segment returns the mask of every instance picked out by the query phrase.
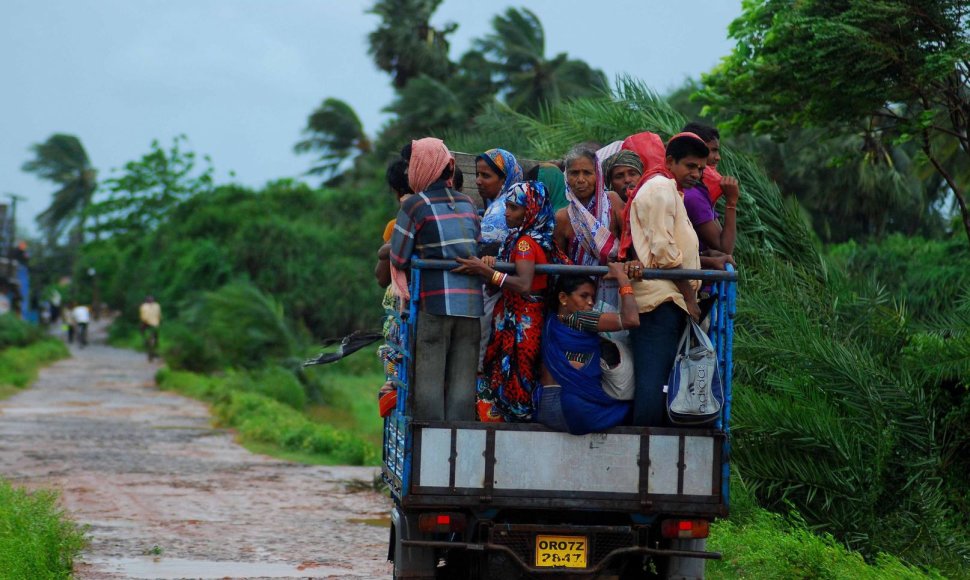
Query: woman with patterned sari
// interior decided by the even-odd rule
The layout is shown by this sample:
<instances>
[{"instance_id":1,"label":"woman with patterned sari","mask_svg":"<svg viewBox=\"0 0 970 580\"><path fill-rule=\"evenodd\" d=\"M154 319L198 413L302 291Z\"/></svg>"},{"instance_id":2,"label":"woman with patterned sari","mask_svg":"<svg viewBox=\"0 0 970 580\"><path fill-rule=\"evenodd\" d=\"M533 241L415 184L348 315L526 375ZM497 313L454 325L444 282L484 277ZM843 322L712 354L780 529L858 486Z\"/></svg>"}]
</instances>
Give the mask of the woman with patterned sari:
<instances>
[{"instance_id":1,"label":"woman with patterned sari","mask_svg":"<svg viewBox=\"0 0 970 580\"><path fill-rule=\"evenodd\" d=\"M523 172L514 155L503 149L494 148L479 155L476 159L476 186L486 208L481 223L481 242L479 248L479 256L495 256L508 233L508 228L505 217L505 198L512 184L523 181ZM484 290L484 314L481 319L481 337L478 366L480 372L491 333L492 323L492 315L500 294L499 290L486 284Z\"/></svg>"},{"instance_id":2,"label":"woman with patterned sari","mask_svg":"<svg viewBox=\"0 0 970 580\"><path fill-rule=\"evenodd\" d=\"M470 258L457 260L462 264L455 272L481 275L491 285L501 289L501 295L494 310L492 336L487 348L478 382L477 407L479 420L493 422L513 422L532 421L534 412L532 393L539 381L539 359L548 275L535 273L536 264L569 262L553 243L553 220L545 188L540 182L518 182L511 187L505 201L505 213L509 233L501 247L497 260L514 264L515 274L504 274L493 269L496 258Z\"/></svg>"},{"instance_id":3,"label":"woman with patterned sari","mask_svg":"<svg viewBox=\"0 0 970 580\"><path fill-rule=\"evenodd\" d=\"M566 198L569 206L556 212L554 240L557 246L562 249L574 264L600 266L616 260L619 243L624 205L618 194L605 189L601 166L594 150L577 146L565 157ZM613 280L604 280L597 289L597 309L601 309L604 302L613 311L617 311L620 304L617 283Z\"/></svg>"}]
</instances>

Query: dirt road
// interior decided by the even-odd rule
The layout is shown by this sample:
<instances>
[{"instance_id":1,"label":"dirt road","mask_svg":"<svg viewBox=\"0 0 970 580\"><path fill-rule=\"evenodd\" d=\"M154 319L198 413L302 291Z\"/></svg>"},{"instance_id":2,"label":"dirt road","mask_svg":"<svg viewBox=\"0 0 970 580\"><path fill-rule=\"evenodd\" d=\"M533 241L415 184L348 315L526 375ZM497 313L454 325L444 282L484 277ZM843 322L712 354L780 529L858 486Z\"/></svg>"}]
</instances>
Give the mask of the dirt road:
<instances>
[{"instance_id":1,"label":"dirt road","mask_svg":"<svg viewBox=\"0 0 970 580\"><path fill-rule=\"evenodd\" d=\"M0 472L19 485L60 489L63 505L79 523L88 525L91 543L74 569L81 580L130 578L383 578L391 575L386 556L388 500L373 491L354 491L373 481L376 468L304 466L255 455L235 443L231 432L211 427L209 414L204 404L153 387L154 366L138 353L103 346L101 328L94 328L92 346L73 350L73 357L46 368L31 388L0 404Z\"/></svg>"}]
</instances>

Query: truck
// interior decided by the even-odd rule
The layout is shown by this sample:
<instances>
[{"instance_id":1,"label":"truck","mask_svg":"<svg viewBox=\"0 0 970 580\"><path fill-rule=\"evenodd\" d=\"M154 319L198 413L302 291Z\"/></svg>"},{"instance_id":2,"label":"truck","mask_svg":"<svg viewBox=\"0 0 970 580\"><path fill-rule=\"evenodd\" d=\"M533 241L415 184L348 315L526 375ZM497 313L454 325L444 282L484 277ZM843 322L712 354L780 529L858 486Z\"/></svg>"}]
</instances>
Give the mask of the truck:
<instances>
[{"instance_id":1,"label":"truck","mask_svg":"<svg viewBox=\"0 0 970 580\"><path fill-rule=\"evenodd\" d=\"M704 561L721 557L704 549L711 521L728 516L732 350L737 274L729 265L727 271L687 270L645 270L644 279L702 279L714 296L708 331L717 353L725 399L718 419L705 427L616 427L605 432L578 436L552 430L535 423L493 423L416 420L409 414L408 395L415 382L413 349L416 325L420 323L419 285L422 271L457 267L453 261L413 259L411 266L411 302L405 310L392 314L395 330L387 345L399 356L388 377L397 389L396 405L384 421L382 475L393 501L388 555L395 579L646 578L703 578ZM537 273L603 276L608 268L593 266L537 265ZM512 264L498 263L496 269L513 272Z\"/></svg>"}]
</instances>

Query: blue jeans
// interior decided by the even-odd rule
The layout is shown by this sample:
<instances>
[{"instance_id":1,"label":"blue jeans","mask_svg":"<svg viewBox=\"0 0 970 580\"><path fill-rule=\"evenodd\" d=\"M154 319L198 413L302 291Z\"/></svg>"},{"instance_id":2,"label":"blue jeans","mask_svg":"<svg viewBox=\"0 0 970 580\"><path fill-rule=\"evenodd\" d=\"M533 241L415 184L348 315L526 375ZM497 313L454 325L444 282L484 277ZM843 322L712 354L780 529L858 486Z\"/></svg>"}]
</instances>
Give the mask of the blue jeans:
<instances>
[{"instance_id":1,"label":"blue jeans","mask_svg":"<svg viewBox=\"0 0 970 580\"><path fill-rule=\"evenodd\" d=\"M675 303L668 300L650 312L639 314L640 326L630 330L634 362L635 390L633 420L633 425L658 427L664 425L666 420L666 403L663 388L666 383L676 357L678 343L684 330L687 319L687 313Z\"/></svg>"}]
</instances>

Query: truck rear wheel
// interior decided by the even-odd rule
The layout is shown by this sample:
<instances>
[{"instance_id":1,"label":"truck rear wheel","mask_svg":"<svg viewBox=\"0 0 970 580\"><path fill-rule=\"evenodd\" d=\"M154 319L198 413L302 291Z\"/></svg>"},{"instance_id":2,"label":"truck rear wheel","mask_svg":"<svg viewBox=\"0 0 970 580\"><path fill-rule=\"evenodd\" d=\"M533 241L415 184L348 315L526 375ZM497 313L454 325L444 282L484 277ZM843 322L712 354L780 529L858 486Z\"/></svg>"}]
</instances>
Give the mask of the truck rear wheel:
<instances>
[{"instance_id":1,"label":"truck rear wheel","mask_svg":"<svg viewBox=\"0 0 970 580\"><path fill-rule=\"evenodd\" d=\"M402 542L406 540L419 539L421 535L417 528L417 515L405 513L396 507L392 509L391 518L390 555L393 562L393 579L398 580L431 580L435 579L437 560L433 549L404 546Z\"/></svg>"}]
</instances>

